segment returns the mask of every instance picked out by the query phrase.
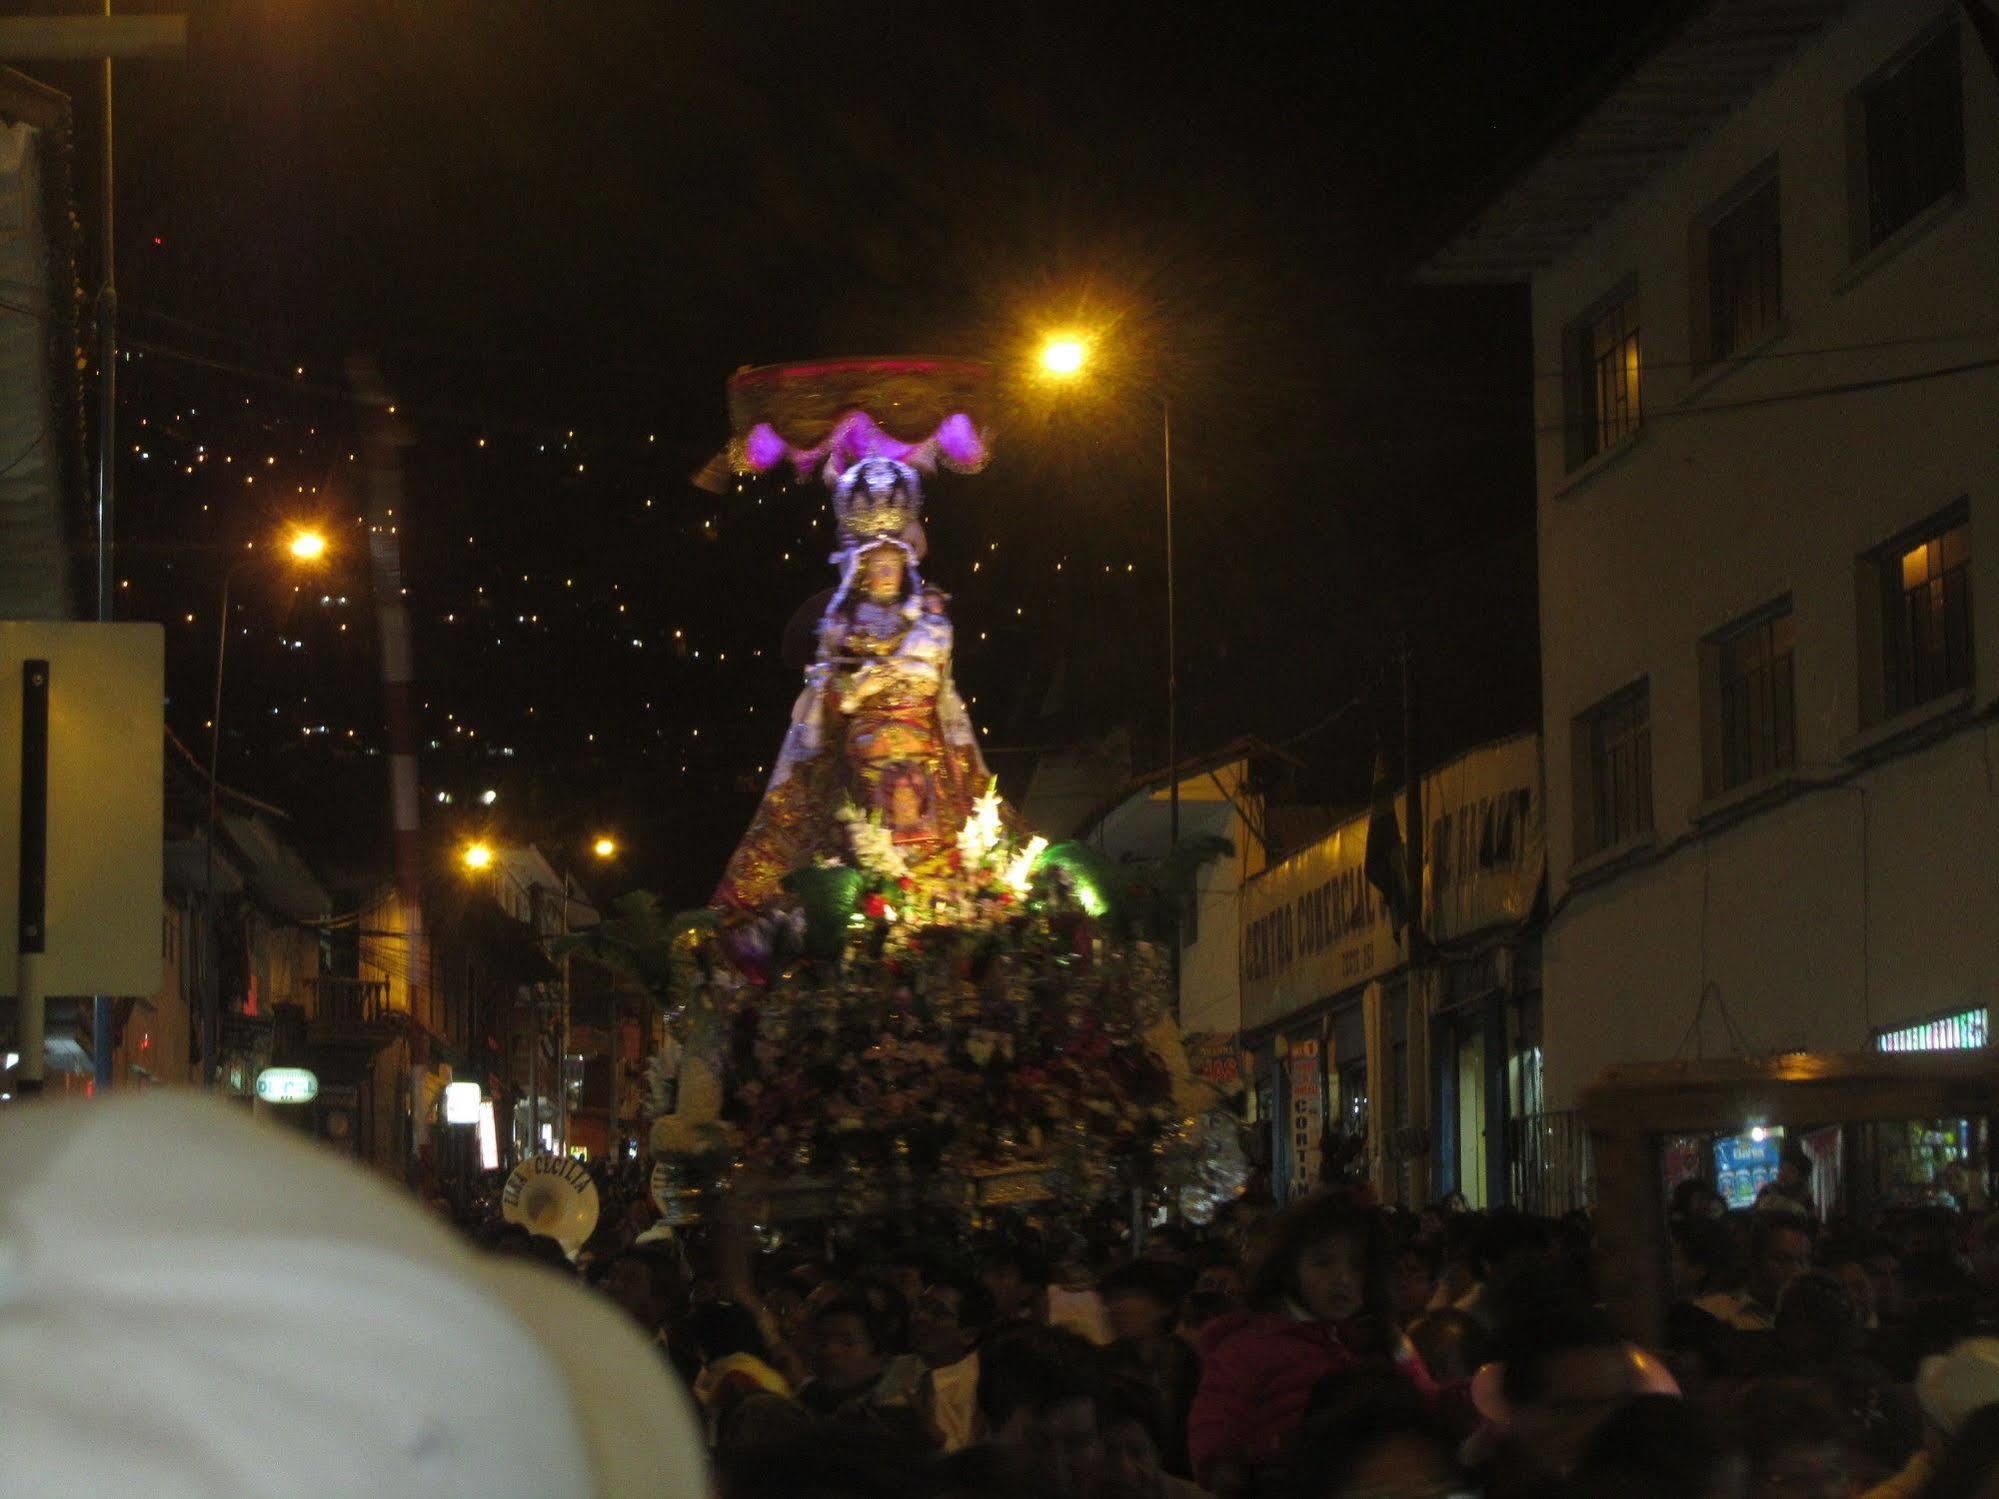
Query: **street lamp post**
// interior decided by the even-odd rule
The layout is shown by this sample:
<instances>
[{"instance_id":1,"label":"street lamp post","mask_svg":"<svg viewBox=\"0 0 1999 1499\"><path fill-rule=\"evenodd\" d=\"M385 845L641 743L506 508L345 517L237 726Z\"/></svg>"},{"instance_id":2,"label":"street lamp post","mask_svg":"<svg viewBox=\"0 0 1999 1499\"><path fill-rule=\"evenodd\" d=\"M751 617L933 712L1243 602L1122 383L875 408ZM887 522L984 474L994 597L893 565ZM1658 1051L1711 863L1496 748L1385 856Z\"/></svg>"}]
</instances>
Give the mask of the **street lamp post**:
<instances>
[{"instance_id":1,"label":"street lamp post","mask_svg":"<svg viewBox=\"0 0 1999 1499\"><path fill-rule=\"evenodd\" d=\"M238 559L225 572L221 593L211 718L204 847L203 896L207 939L204 965L202 1047L204 1084L213 1085L217 1074L220 1026L219 974L214 891L221 721L231 588L239 571L270 559L253 555ZM326 554L326 540L318 531L300 530L286 544L286 552L294 561L316 562Z\"/></svg>"},{"instance_id":2,"label":"street lamp post","mask_svg":"<svg viewBox=\"0 0 1999 1499\"><path fill-rule=\"evenodd\" d=\"M1166 759L1169 784L1169 855L1180 842L1180 796L1177 663L1177 619L1171 405L1167 392L1156 392L1161 424L1162 483L1166 609ZM1058 334L1047 339L1040 348L1039 363L1045 377L1064 382L1079 377L1090 363L1091 347L1089 340L1075 334ZM1172 965L1176 1019L1179 1007L1181 912L1177 899L1174 908Z\"/></svg>"}]
</instances>

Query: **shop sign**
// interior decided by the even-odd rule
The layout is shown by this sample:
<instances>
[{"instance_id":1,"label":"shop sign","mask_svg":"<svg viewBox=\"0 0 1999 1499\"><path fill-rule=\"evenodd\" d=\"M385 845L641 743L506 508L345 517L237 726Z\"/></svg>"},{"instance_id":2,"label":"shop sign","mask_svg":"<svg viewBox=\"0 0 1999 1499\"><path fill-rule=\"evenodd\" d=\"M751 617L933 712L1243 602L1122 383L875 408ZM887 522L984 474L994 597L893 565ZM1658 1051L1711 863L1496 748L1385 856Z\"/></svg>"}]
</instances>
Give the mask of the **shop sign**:
<instances>
[{"instance_id":1,"label":"shop sign","mask_svg":"<svg viewBox=\"0 0 1999 1499\"><path fill-rule=\"evenodd\" d=\"M1366 876L1365 852L1368 817L1363 813L1247 884L1243 890L1242 982L1244 1027L1253 1028L1285 1017L1322 998L1356 987L1399 963L1401 950L1384 902Z\"/></svg>"},{"instance_id":2,"label":"shop sign","mask_svg":"<svg viewBox=\"0 0 1999 1499\"><path fill-rule=\"evenodd\" d=\"M1424 851L1425 928L1432 937L1448 940L1528 919L1537 898L1545 864L1544 810L1539 736L1529 733L1471 751L1423 778L1422 804L1427 822Z\"/></svg>"},{"instance_id":3,"label":"shop sign","mask_svg":"<svg viewBox=\"0 0 1999 1499\"><path fill-rule=\"evenodd\" d=\"M271 1067L260 1071L255 1082L255 1096L263 1102L275 1104L300 1104L312 1102L319 1094L319 1082L315 1073L308 1069L291 1067Z\"/></svg>"},{"instance_id":4,"label":"shop sign","mask_svg":"<svg viewBox=\"0 0 1999 1499\"><path fill-rule=\"evenodd\" d=\"M1204 1032L1190 1034L1183 1040L1190 1073L1225 1093L1231 1093L1242 1087L1245 1077L1244 1061L1237 1034L1232 1032Z\"/></svg>"},{"instance_id":5,"label":"shop sign","mask_svg":"<svg viewBox=\"0 0 1999 1499\"><path fill-rule=\"evenodd\" d=\"M1304 1038L1291 1041L1287 1059L1289 1095L1287 1126L1290 1136L1290 1194L1294 1199L1309 1194L1316 1186L1320 1173L1324 1125L1324 1090L1321 1059L1322 1043L1316 1038Z\"/></svg>"},{"instance_id":6,"label":"shop sign","mask_svg":"<svg viewBox=\"0 0 1999 1499\"><path fill-rule=\"evenodd\" d=\"M447 1125L475 1125L480 1122L482 1105L482 1091L477 1081L454 1081L446 1084L443 1090L443 1116Z\"/></svg>"}]
</instances>

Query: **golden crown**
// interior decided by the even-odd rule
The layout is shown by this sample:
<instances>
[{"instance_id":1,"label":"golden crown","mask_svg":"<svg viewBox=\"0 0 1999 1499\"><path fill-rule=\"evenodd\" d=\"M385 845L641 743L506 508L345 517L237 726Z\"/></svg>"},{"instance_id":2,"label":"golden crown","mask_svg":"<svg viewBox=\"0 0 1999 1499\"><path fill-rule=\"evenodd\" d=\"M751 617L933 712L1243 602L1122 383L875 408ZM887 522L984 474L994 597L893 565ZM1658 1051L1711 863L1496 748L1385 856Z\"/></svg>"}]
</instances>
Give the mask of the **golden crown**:
<instances>
[{"instance_id":1,"label":"golden crown","mask_svg":"<svg viewBox=\"0 0 1999 1499\"><path fill-rule=\"evenodd\" d=\"M920 521L923 498L918 474L911 466L893 459L873 457L858 461L842 475L834 491L833 502L843 539L850 542L900 536L909 526Z\"/></svg>"}]
</instances>

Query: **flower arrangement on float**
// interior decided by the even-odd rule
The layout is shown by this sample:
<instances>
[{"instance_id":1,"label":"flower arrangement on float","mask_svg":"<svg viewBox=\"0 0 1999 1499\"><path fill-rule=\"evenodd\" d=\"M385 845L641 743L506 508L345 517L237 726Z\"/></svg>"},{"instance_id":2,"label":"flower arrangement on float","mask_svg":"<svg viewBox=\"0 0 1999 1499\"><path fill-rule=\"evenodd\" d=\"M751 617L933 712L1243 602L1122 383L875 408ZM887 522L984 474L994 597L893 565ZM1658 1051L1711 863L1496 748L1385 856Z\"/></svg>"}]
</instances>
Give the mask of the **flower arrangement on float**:
<instances>
[{"instance_id":1,"label":"flower arrangement on float","mask_svg":"<svg viewBox=\"0 0 1999 1499\"><path fill-rule=\"evenodd\" d=\"M755 962L735 963L710 931L685 946L672 1011L681 1040L676 1108L654 1124L653 1150L691 1182L743 1176L765 1182L838 1183L846 1190L979 1199L983 1186L1004 1178L1018 1196L1101 1197L1184 1144L1206 1099L1187 1067L1172 1016L1169 964L1161 948L1122 929L1112 871L1089 849L1018 836L1006 827L996 785L979 798L953 844L913 864L875 818L843 806L849 857L819 860L787 882L799 905L771 922Z\"/></svg>"}]
</instances>

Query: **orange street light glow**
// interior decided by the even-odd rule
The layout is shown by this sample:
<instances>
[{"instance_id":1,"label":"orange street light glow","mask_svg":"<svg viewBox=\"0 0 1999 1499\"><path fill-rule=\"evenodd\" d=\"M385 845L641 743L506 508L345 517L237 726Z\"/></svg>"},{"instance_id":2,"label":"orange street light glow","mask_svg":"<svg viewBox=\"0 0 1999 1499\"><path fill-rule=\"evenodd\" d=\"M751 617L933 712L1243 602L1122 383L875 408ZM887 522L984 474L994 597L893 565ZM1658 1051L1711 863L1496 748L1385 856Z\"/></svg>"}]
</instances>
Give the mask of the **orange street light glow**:
<instances>
[{"instance_id":1,"label":"orange street light glow","mask_svg":"<svg viewBox=\"0 0 1999 1499\"><path fill-rule=\"evenodd\" d=\"M475 842L462 849L461 860L468 870L481 871L491 867L493 860L493 849L485 842Z\"/></svg>"},{"instance_id":2,"label":"orange street light glow","mask_svg":"<svg viewBox=\"0 0 1999 1499\"><path fill-rule=\"evenodd\" d=\"M607 835L596 838L592 846L595 856L601 859L609 859L615 856L619 850L619 846L615 839Z\"/></svg>"},{"instance_id":3,"label":"orange street light glow","mask_svg":"<svg viewBox=\"0 0 1999 1499\"><path fill-rule=\"evenodd\" d=\"M1087 360L1088 348L1083 340L1068 334L1049 338L1041 348L1039 359L1042 369L1047 374L1062 378L1074 376L1081 371Z\"/></svg>"},{"instance_id":4,"label":"orange street light glow","mask_svg":"<svg viewBox=\"0 0 1999 1499\"><path fill-rule=\"evenodd\" d=\"M289 550L292 557L301 561L314 561L323 557L327 549L327 543L323 534L314 530L300 530L290 538Z\"/></svg>"}]
</instances>

